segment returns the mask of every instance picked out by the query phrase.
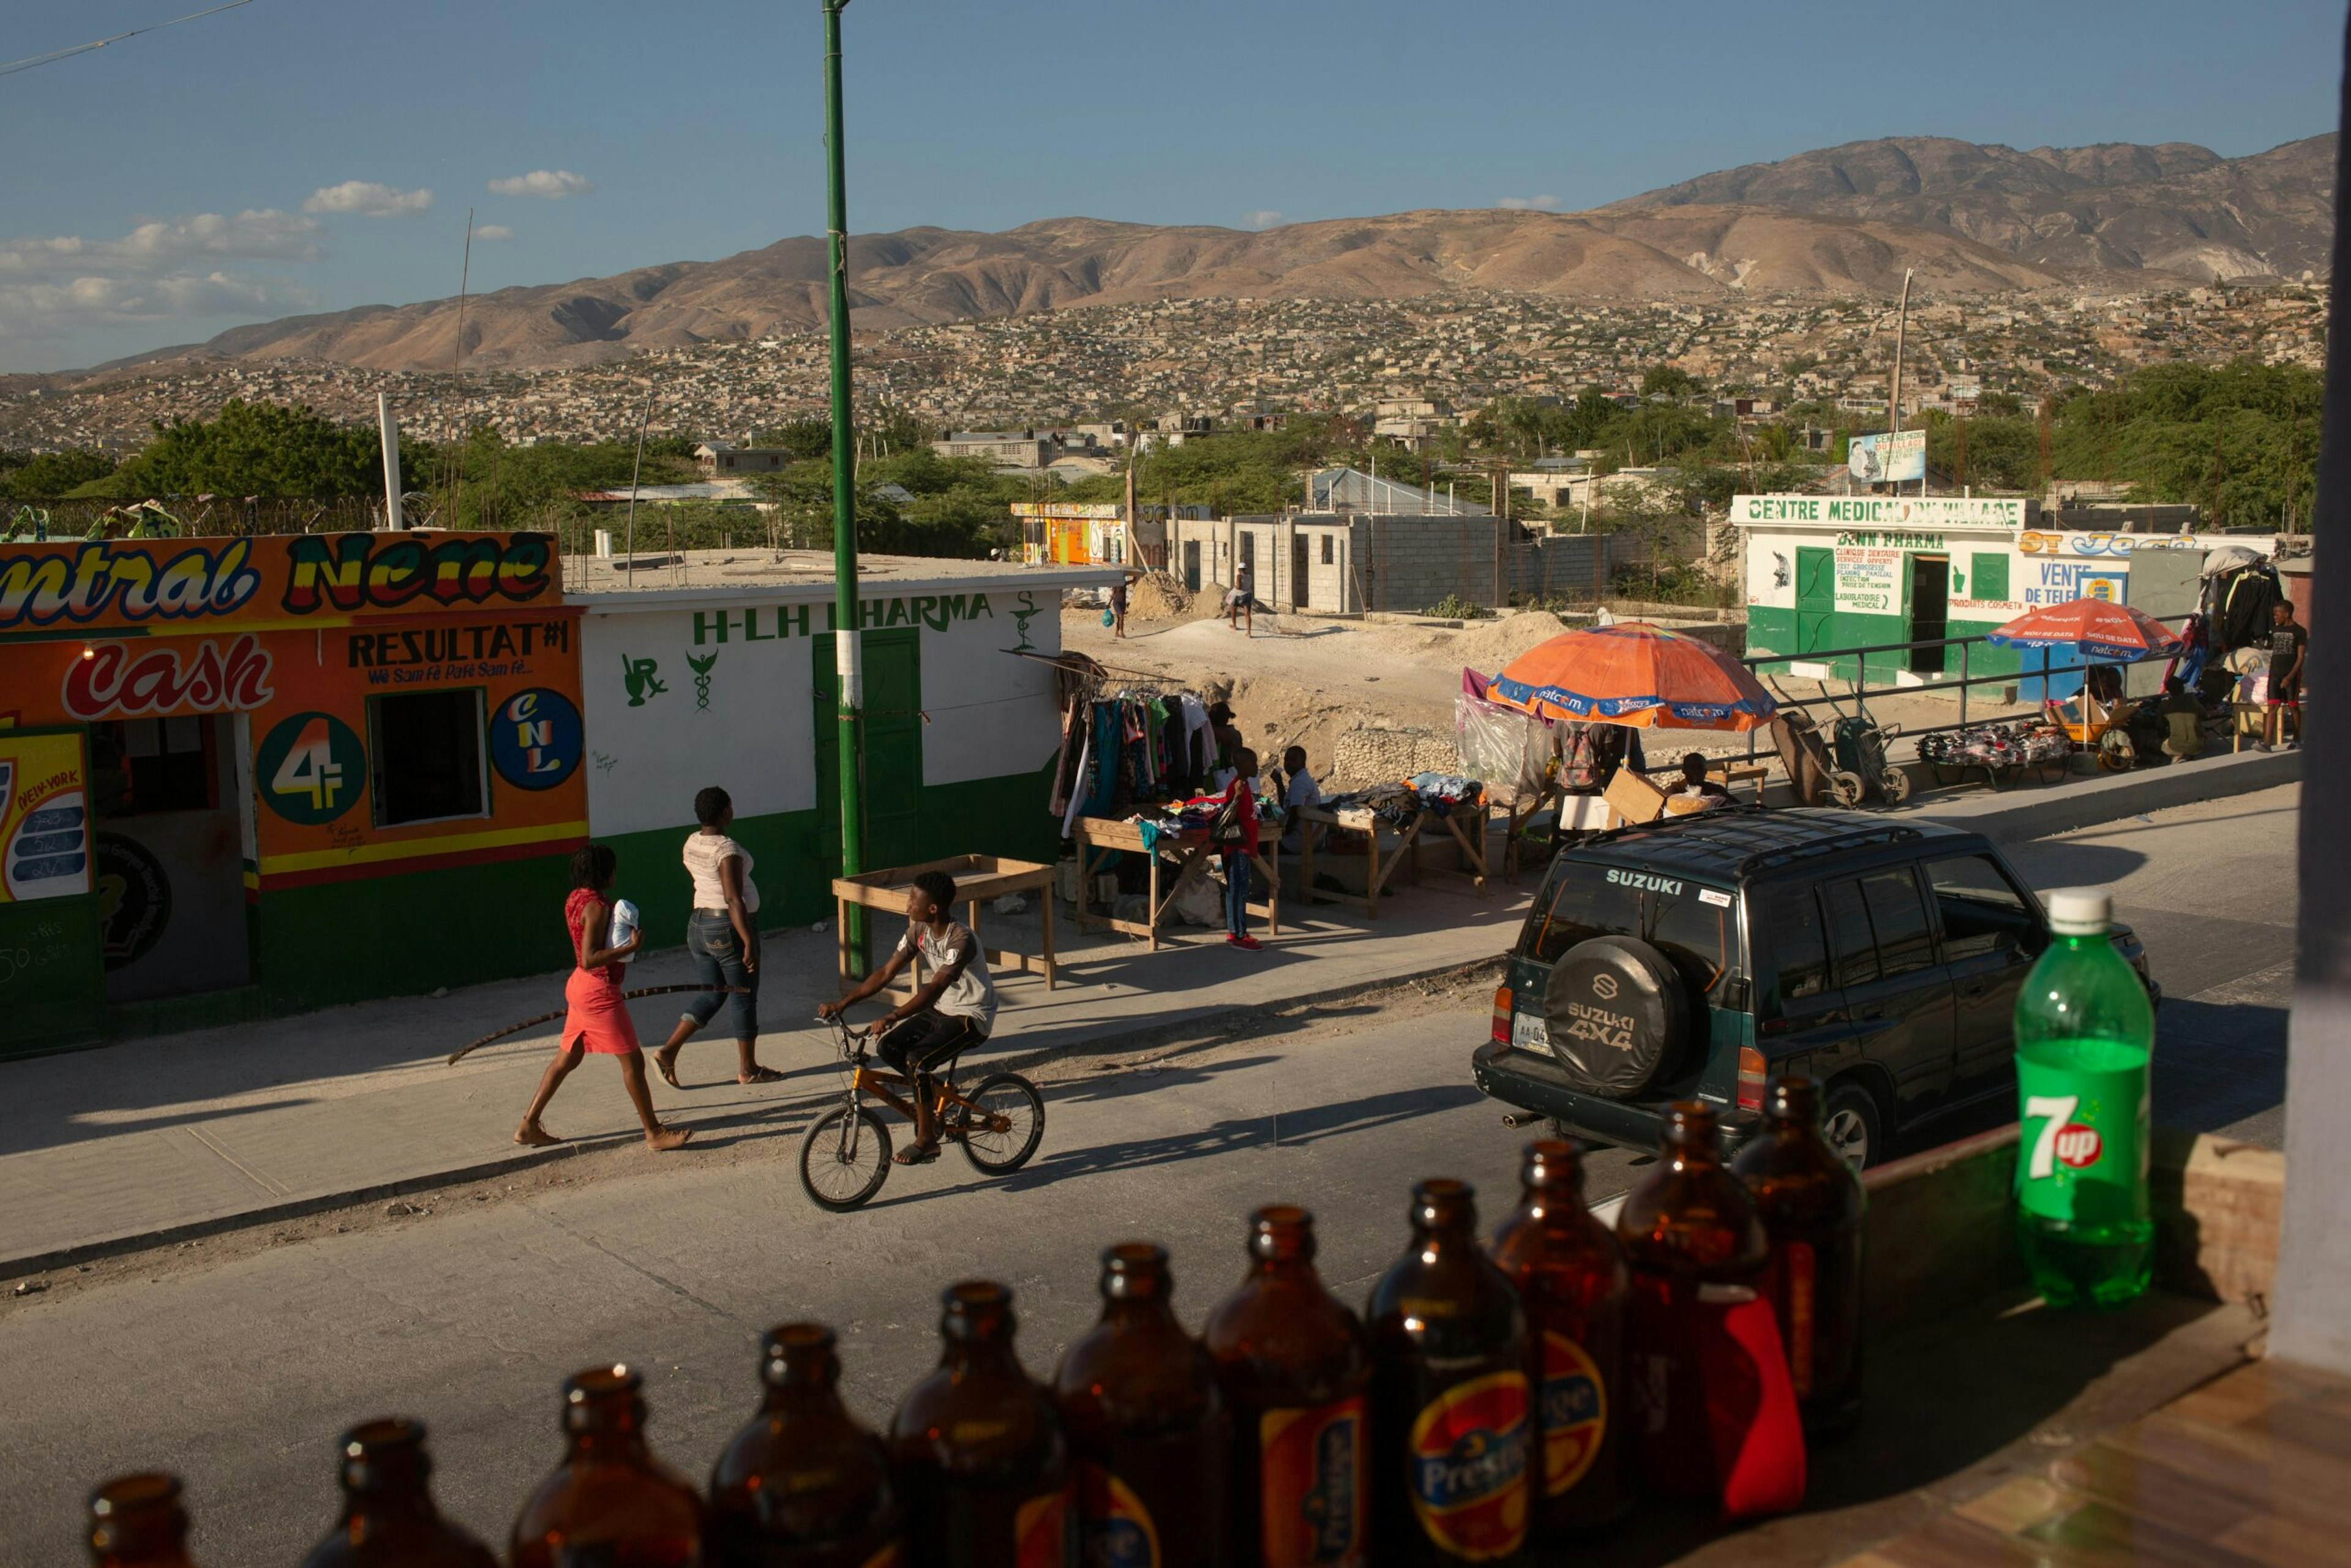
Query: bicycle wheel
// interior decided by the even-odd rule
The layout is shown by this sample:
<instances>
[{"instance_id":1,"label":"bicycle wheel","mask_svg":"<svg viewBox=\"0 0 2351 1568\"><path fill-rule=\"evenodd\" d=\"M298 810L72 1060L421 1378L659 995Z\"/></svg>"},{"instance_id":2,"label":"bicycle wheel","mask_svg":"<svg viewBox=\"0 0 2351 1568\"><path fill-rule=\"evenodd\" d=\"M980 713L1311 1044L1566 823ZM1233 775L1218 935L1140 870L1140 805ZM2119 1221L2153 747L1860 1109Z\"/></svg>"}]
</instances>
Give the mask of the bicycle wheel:
<instances>
[{"instance_id":1,"label":"bicycle wheel","mask_svg":"<svg viewBox=\"0 0 2351 1568\"><path fill-rule=\"evenodd\" d=\"M998 1073L982 1081L967 1097L977 1113L959 1105L949 1107L950 1124L972 1166L984 1173L1000 1176L1019 1169L1033 1155L1044 1130L1045 1108L1040 1092L1029 1082L1015 1073Z\"/></svg>"},{"instance_id":2,"label":"bicycle wheel","mask_svg":"<svg viewBox=\"0 0 2351 1568\"><path fill-rule=\"evenodd\" d=\"M804 1135L799 1156L799 1178L809 1197L820 1207L834 1212L848 1212L870 1200L883 1186L891 1168L892 1141L885 1123L871 1109L839 1106L819 1117Z\"/></svg>"}]
</instances>

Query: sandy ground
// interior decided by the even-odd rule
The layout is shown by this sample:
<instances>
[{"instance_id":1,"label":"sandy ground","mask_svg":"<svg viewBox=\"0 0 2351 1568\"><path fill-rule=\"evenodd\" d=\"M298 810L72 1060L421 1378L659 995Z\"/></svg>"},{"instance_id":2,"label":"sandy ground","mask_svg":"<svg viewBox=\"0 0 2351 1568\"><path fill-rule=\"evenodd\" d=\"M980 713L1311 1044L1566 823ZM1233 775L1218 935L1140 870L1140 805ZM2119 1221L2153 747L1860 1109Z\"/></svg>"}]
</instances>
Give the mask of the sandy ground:
<instances>
[{"instance_id":1,"label":"sandy ground","mask_svg":"<svg viewBox=\"0 0 2351 1568\"><path fill-rule=\"evenodd\" d=\"M1122 674L1187 687L1231 701L1244 737L1270 765L1289 744L1305 745L1318 770L1326 766L1338 735L1355 728L1417 728L1448 736L1464 667L1488 674L1568 628L1548 611L1519 612L1455 630L1369 622L1342 622L1259 611L1249 634L1231 628L1205 595L1196 603L1155 579L1144 579L1133 593L1125 639L1113 639L1097 610L1068 609L1061 621L1064 647L1085 653ZM1956 694L1871 697L1868 709L1876 721L1913 730L1957 722ZM1843 686L1777 677L1782 698L1806 706L1824 730L1853 706ZM1707 735L1675 739L1669 749L1742 756L1750 750L1746 737ZM1995 704L1995 689L1970 694L1970 721L2018 716L2030 709ZM1758 737L1757 751L1770 753L1769 737ZM1665 753L1652 741L1653 759Z\"/></svg>"}]
</instances>

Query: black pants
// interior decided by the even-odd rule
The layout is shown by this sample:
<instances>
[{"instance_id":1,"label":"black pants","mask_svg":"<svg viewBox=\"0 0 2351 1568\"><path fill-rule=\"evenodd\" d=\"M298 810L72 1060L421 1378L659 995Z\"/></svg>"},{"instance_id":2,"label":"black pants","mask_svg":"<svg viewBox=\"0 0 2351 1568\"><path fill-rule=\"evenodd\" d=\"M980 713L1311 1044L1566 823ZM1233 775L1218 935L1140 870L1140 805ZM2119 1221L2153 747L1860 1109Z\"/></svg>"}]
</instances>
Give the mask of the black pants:
<instances>
[{"instance_id":1,"label":"black pants","mask_svg":"<svg viewBox=\"0 0 2351 1568\"><path fill-rule=\"evenodd\" d=\"M926 1009L896 1024L876 1041L876 1050L886 1063L902 1074L927 1075L962 1051L987 1038L974 1019Z\"/></svg>"}]
</instances>

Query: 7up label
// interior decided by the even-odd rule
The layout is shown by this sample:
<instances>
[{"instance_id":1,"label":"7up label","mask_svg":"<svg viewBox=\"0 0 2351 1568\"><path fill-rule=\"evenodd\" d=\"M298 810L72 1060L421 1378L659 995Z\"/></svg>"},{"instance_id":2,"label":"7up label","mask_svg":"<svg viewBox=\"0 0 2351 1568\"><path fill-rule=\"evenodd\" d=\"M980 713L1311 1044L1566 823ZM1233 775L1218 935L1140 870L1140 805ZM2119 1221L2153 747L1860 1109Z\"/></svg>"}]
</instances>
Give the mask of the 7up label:
<instances>
[{"instance_id":1,"label":"7up label","mask_svg":"<svg viewBox=\"0 0 2351 1568\"><path fill-rule=\"evenodd\" d=\"M2149 1074L2144 1066L2105 1070L2085 1068L2063 1060L2061 1051L2020 1051L2017 1059L2022 1113L2016 1184L2019 1207L2030 1215L2062 1223L2098 1225L2145 1218L2145 1176L2149 1150Z\"/></svg>"}]
</instances>

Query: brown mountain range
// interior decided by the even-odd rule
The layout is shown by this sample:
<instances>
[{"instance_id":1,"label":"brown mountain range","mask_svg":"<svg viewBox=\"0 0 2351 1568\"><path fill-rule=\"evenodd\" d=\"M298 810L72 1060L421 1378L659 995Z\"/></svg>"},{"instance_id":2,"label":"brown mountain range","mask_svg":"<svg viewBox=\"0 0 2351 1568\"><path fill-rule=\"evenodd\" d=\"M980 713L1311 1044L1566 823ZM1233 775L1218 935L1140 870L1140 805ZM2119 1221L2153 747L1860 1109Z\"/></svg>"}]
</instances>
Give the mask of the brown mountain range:
<instances>
[{"instance_id":1,"label":"brown mountain range","mask_svg":"<svg viewBox=\"0 0 2351 1568\"><path fill-rule=\"evenodd\" d=\"M921 228L852 240L852 301L861 330L1176 297L1402 298L1454 287L1607 298L1719 298L1728 293L1887 293L1910 268L1927 292L1997 292L2155 272L2198 279L2323 267L2331 216L2334 138L2329 134L2235 161L2185 143L2019 152L1936 139L1886 139L1718 173L1587 213L1436 211L1292 225L1259 232L1058 219L994 234ZM714 262L673 262L599 279L498 290L465 305L465 362L480 369L547 367L609 360L636 350L820 328L825 316L822 240L800 236ZM400 307L372 306L235 329L203 345L140 357L301 357L410 371L447 367L456 346L457 301L446 299Z\"/></svg>"}]
</instances>

